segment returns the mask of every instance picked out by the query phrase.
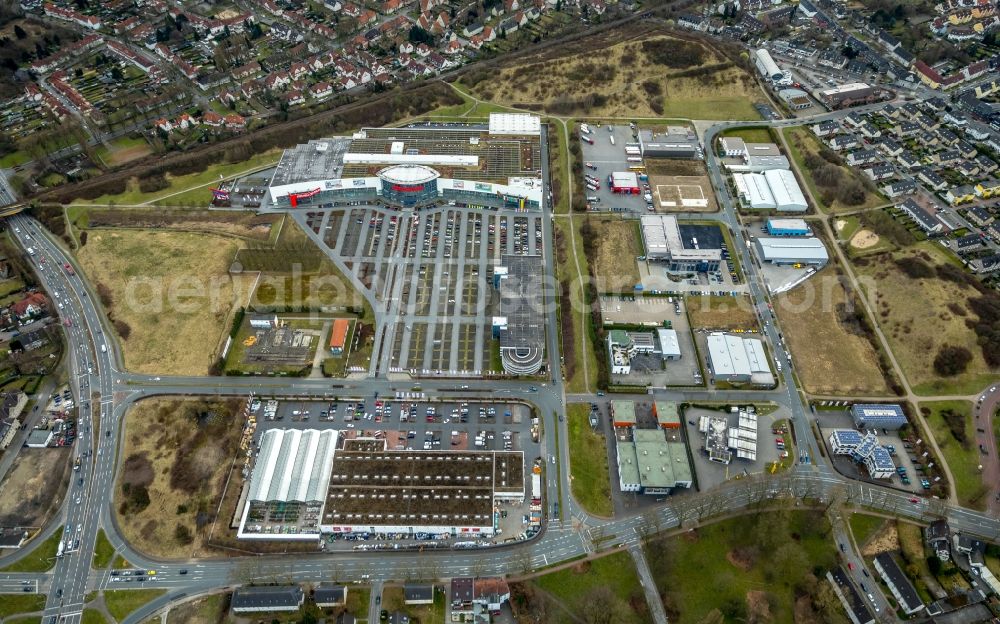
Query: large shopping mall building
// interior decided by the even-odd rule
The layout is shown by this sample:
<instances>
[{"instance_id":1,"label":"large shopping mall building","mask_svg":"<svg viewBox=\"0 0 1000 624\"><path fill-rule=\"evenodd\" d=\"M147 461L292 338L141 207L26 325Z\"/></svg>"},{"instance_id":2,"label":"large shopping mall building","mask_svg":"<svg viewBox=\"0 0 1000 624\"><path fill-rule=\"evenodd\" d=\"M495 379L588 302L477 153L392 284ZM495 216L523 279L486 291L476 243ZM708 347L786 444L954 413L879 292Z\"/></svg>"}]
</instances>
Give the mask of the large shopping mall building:
<instances>
[{"instance_id":1,"label":"large shopping mall building","mask_svg":"<svg viewBox=\"0 0 1000 624\"><path fill-rule=\"evenodd\" d=\"M402 128L366 128L350 137L337 137L315 140L285 151L271 178L268 196L271 208L324 207L355 204L379 204L400 208L422 208L442 203L476 207L504 208L528 211L541 209L544 189L542 176L541 125L538 117L530 114L493 113L488 124L423 124Z\"/></svg>"}]
</instances>

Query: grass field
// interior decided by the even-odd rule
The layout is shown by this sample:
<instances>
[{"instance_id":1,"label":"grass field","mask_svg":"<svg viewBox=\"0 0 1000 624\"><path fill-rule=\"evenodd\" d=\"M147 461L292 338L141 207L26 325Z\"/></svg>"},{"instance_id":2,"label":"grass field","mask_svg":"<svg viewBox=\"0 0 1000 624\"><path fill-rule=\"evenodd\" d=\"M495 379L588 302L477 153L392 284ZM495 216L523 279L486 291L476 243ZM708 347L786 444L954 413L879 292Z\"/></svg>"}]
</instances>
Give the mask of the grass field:
<instances>
[{"instance_id":1,"label":"grass field","mask_svg":"<svg viewBox=\"0 0 1000 624\"><path fill-rule=\"evenodd\" d=\"M859 548L863 548L865 544L872 536L876 534L885 523L886 519L881 517L858 513L852 513L849 518L849 523L855 542Z\"/></svg>"},{"instance_id":2,"label":"grass field","mask_svg":"<svg viewBox=\"0 0 1000 624\"><path fill-rule=\"evenodd\" d=\"M720 134L721 137L737 137L742 138L745 142L754 143L774 143L774 138L767 127L750 127L746 128L742 128L727 130Z\"/></svg>"},{"instance_id":3,"label":"grass field","mask_svg":"<svg viewBox=\"0 0 1000 624\"><path fill-rule=\"evenodd\" d=\"M789 149L790 155L815 200L821 205L817 206L821 211L835 214L839 212L862 210L888 203L888 201L877 193L870 191L866 193L864 201L856 205L847 205L836 199L829 202L823 202L823 189L819 187L813 177L812 172L806 165L806 156L810 154L819 154L820 150L819 140L806 128L800 127L784 128L782 131ZM862 176L856 170L843 166L838 166L842 172L842 180L863 180Z\"/></svg>"},{"instance_id":4,"label":"grass field","mask_svg":"<svg viewBox=\"0 0 1000 624\"><path fill-rule=\"evenodd\" d=\"M126 616L145 604L166 593L166 590L156 589L142 589L138 590L120 590L104 591L104 600L109 613L120 623Z\"/></svg>"},{"instance_id":5,"label":"grass field","mask_svg":"<svg viewBox=\"0 0 1000 624\"><path fill-rule=\"evenodd\" d=\"M436 586L434 594L434 603L430 605L404 605L403 587L385 587L382 592L381 607L391 613L397 611L401 612L409 616L410 621L436 623L445 621L447 594L442 586Z\"/></svg>"},{"instance_id":6,"label":"grass field","mask_svg":"<svg viewBox=\"0 0 1000 624\"><path fill-rule=\"evenodd\" d=\"M654 53L648 53L646 42L666 42L677 46L679 40L652 33L641 39L621 40L636 34L617 30L590 35L585 40L570 43L556 50L532 55L471 88L476 97L503 105L521 108L540 108L550 113L575 113L594 117L710 119L760 119L752 103L765 99L749 75L703 44L692 44L703 48L701 65L674 69L661 64ZM707 68L702 75L694 75L699 68ZM572 97L585 92L587 97Z\"/></svg>"},{"instance_id":7,"label":"grass field","mask_svg":"<svg viewBox=\"0 0 1000 624\"><path fill-rule=\"evenodd\" d=\"M836 564L836 548L831 538L829 524L821 512L772 511L753 516L736 518L705 526L680 536L651 542L647 548L647 559L668 612L669 622L683 624L700 622L745 621L788 623L795 621L825 621L804 608L797 599L802 594L824 597L830 611L822 613L828 622L846 622L842 608L823 577L824 571Z\"/></svg>"},{"instance_id":8,"label":"grass field","mask_svg":"<svg viewBox=\"0 0 1000 624\"><path fill-rule=\"evenodd\" d=\"M882 373L877 352L847 309L847 296L833 268L827 267L800 286L776 297L774 307L787 343L793 355L796 371L806 391L815 394L839 396L853 394L862 395L885 394L889 392Z\"/></svg>"},{"instance_id":9,"label":"grass field","mask_svg":"<svg viewBox=\"0 0 1000 624\"><path fill-rule=\"evenodd\" d=\"M10 616L25 613L30 613L43 610L45 605L46 597L44 594L29 594L25 595L9 594L0 598L0 620Z\"/></svg>"},{"instance_id":10,"label":"grass field","mask_svg":"<svg viewBox=\"0 0 1000 624\"><path fill-rule=\"evenodd\" d=\"M129 329L127 338L118 327L127 368L134 371L155 374L204 374L215 359L221 338L228 328L234 304L246 302L251 276L230 276L228 269L239 243L228 237L182 232L116 230L112 231L91 231L87 244L77 254L82 267L93 283L107 288L111 295L111 311L115 319L126 323Z\"/></svg>"},{"instance_id":11,"label":"grass field","mask_svg":"<svg viewBox=\"0 0 1000 624\"><path fill-rule=\"evenodd\" d=\"M115 489L115 506L124 538L138 550L154 557L184 558L206 554L203 544L211 527L211 523L198 529L196 516L203 513L214 519L226 482L226 478L238 449L241 424L235 417L240 401L202 401L171 399L152 399L136 403L126 415L122 471ZM130 503L141 489L148 493L146 506ZM238 471L228 485L232 491L239 491L240 481ZM178 537L178 527L185 527L192 537L190 542ZM226 534L229 517L220 518L219 535Z\"/></svg>"},{"instance_id":12,"label":"grass field","mask_svg":"<svg viewBox=\"0 0 1000 624\"><path fill-rule=\"evenodd\" d=\"M534 592L532 597L539 603L554 601L556 605L548 605L544 608L552 617L547 621L555 623L589 621L586 614L593 609L605 610L615 624L629 624L649 621L646 603L634 563L627 552L616 552L610 555L581 562L560 570L542 575L527 583Z\"/></svg>"},{"instance_id":13,"label":"grass field","mask_svg":"<svg viewBox=\"0 0 1000 624\"><path fill-rule=\"evenodd\" d=\"M605 438L591 429L589 422L590 405L586 404L568 404L567 412L571 466L571 482L573 496L585 510L593 514L610 517L613 512L611 497L611 488Z\"/></svg>"},{"instance_id":14,"label":"grass field","mask_svg":"<svg viewBox=\"0 0 1000 624\"><path fill-rule=\"evenodd\" d=\"M983 484L981 472L978 467L980 463L980 455L975 442L975 433L972 421L972 403L965 401L942 401L938 402L921 402L920 406L933 435L941 450L955 480L955 491L962 506L984 509L987 502L983 499L988 490ZM964 444L957 439L942 415L943 410L950 410L961 415L965 440Z\"/></svg>"},{"instance_id":15,"label":"grass field","mask_svg":"<svg viewBox=\"0 0 1000 624\"><path fill-rule=\"evenodd\" d=\"M57 531L43 542L37 544L32 542L22 548L32 549L29 555L2 569L5 572L45 572L53 568L55 564L55 558L62 535L62 531Z\"/></svg>"},{"instance_id":16,"label":"grass field","mask_svg":"<svg viewBox=\"0 0 1000 624\"><path fill-rule=\"evenodd\" d=\"M91 608L84 609L82 613L81 624L107 624L107 620L99 610Z\"/></svg>"},{"instance_id":17,"label":"grass field","mask_svg":"<svg viewBox=\"0 0 1000 624\"><path fill-rule=\"evenodd\" d=\"M134 179L129 181L127 190L122 194L101 196L91 200L76 200L72 204L89 205L135 205L152 203L158 200L165 200L178 194L202 187L207 187L217 184L223 179L231 177L275 164L280 158L281 150L272 149L238 163L211 165L201 172L179 176L167 175L169 186L162 190L150 193L144 193L139 190L138 180ZM176 200L160 202L158 205L177 205Z\"/></svg>"},{"instance_id":18,"label":"grass field","mask_svg":"<svg viewBox=\"0 0 1000 624\"><path fill-rule=\"evenodd\" d=\"M915 392L926 395L971 394L980 391L1000 375L1000 369L992 369L985 363L975 332L965 323L976 316L968 310L968 299L978 294L966 285L934 277L917 279L908 277L895 261L917 259L932 267L952 261L937 243L923 242L898 252L854 260L856 271L893 352ZM973 356L965 372L953 377L943 378L934 371L933 360L942 345L966 347Z\"/></svg>"},{"instance_id":19,"label":"grass field","mask_svg":"<svg viewBox=\"0 0 1000 624\"><path fill-rule=\"evenodd\" d=\"M584 235L590 237L593 254L589 259L593 266L598 292L607 293L631 292L640 279L636 258L642 254L642 246L636 221L631 220L587 218L584 225Z\"/></svg>"},{"instance_id":20,"label":"grass field","mask_svg":"<svg viewBox=\"0 0 1000 624\"><path fill-rule=\"evenodd\" d=\"M109 148L103 145L99 146L95 151L95 155L99 161L110 167L114 167L143 157L153 152L148 143L142 138L122 137L112 141Z\"/></svg>"},{"instance_id":21,"label":"grass field","mask_svg":"<svg viewBox=\"0 0 1000 624\"><path fill-rule=\"evenodd\" d=\"M584 319L583 293L578 277L571 247L569 219L558 219L553 222L556 239L557 276L561 283L568 284L572 303L567 311L566 306L559 306L559 315L572 314L573 341L572 357L566 357L568 365L572 365L572 374L567 380L567 392L582 392L588 387L583 364L586 357L591 389L593 389L597 379L597 362L588 334L584 332L582 323ZM575 233L576 252L580 265L580 272L585 280L588 276L587 259L583 249L582 239L579 229L580 219L575 219L573 223L576 228ZM559 249L561 243L565 248ZM590 328L588 319L586 327Z\"/></svg>"},{"instance_id":22,"label":"grass field","mask_svg":"<svg viewBox=\"0 0 1000 624\"><path fill-rule=\"evenodd\" d=\"M96 569L105 569L111 564L115 551L112 545L107 538L102 528L98 530L96 541L92 567Z\"/></svg>"},{"instance_id":23,"label":"grass field","mask_svg":"<svg viewBox=\"0 0 1000 624\"><path fill-rule=\"evenodd\" d=\"M692 329L734 330L738 329L749 330L759 328L749 297L745 296L720 296L699 295L686 297L685 301Z\"/></svg>"},{"instance_id":24,"label":"grass field","mask_svg":"<svg viewBox=\"0 0 1000 624\"><path fill-rule=\"evenodd\" d=\"M230 596L227 592L204 597L172 607L167 615L166 624L217 624L225 619Z\"/></svg>"}]
</instances>

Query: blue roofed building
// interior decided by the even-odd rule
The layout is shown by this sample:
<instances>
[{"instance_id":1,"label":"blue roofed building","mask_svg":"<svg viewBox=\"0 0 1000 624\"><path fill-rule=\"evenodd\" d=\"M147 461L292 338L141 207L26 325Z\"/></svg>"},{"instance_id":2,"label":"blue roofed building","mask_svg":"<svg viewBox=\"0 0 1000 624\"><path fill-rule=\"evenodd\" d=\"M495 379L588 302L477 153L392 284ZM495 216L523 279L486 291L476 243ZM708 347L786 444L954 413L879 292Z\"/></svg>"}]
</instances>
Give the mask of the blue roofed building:
<instances>
[{"instance_id":1,"label":"blue roofed building","mask_svg":"<svg viewBox=\"0 0 1000 624\"><path fill-rule=\"evenodd\" d=\"M880 444L875 434L871 432L863 435L858 431L847 429L835 430L830 434L829 441L833 454L849 456L856 462L864 465L870 476L874 479L888 479L892 477L896 468L891 456L887 449Z\"/></svg>"},{"instance_id":2,"label":"blue roofed building","mask_svg":"<svg viewBox=\"0 0 1000 624\"><path fill-rule=\"evenodd\" d=\"M870 427L888 430L897 430L907 425L908 421L900 405L894 404L856 404L851 407L851 413L856 427L860 429Z\"/></svg>"}]
</instances>

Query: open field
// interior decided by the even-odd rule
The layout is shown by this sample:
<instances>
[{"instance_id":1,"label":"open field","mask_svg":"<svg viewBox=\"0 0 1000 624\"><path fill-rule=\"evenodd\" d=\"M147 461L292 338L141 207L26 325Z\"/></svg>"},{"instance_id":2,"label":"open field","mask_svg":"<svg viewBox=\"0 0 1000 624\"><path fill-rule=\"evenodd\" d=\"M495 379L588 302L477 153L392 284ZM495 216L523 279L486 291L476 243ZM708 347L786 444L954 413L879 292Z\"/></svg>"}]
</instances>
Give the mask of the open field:
<instances>
[{"instance_id":1,"label":"open field","mask_svg":"<svg viewBox=\"0 0 1000 624\"><path fill-rule=\"evenodd\" d=\"M695 119L760 119L752 103L765 100L750 75L703 41L689 41L664 35L644 26L647 32L616 30L593 34L581 40L525 57L516 65L503 68L476 82L471 74L463 78L476 97L505 105L557 114L583 114L596 117L661 117Z\"/></svg>"},{"instance_id":2,"label":"open field","mask_svg":"<svg viewBox=\"0 0 1000 624\"><path fill-rule=\"evenodd\" d=\"M45 605L46 597L44 594L29 594L27 595L4 595L0 602L0 620L10 616L25 613L30 613L43 610Z\"/></svg>"},{"instance_id":3,"label":"open field","mask_svg":"<svg viewBox=\"0 0 1000 624\"><path fill-rule=\"evenodd\" d=\"M817 207L823 212L834 213L866 209L888 203L879 193L870 189L865 183L867 179L855 171L841 164L835 164L825 160L821 154L826 154L839 162L839 156L821 144L817 138L806 128L802 127L784 128L783 133L791 158L814 199L821 204ZM856 199L848 203L843 200L849 196L848 190L852 191ZM817 178L817 173L822 169L824 173ZM831 182L824 185L819 182Z\"/></svg>"},{"instance_id":4,"label":"open field","mask_svg":"<svg viewBox=\"0 0 1000 624\"><path fill-rule=\"evenodd\" d=\"M172 607L167 615L166 624L217 624L224 621L232 594L226 593L219 593L204 597Z\"/></svg>"},{"instance_id":5,"label":"open field","mask_svg":"<svg viewBox=\"0 0 1000 624\"><path fill-rule=\"evenodd\" d=\"M632 292L635 285L639 283L640 277L636 258L643 254L641 239L638 231L637 220L603 219L587 217L583 221L580 232L584 239L584 247L589 253L588 259L592 263L598 291L604 293Z\"/></svg>"},{"instance_id":6,"label":"open field","mask_svg":"<svg viewBox=\"0 0 1000 624\"><path fill-rule=\"evenodd\" d=\"M442 586L436 586L434 594L434 603L430 605L405 605L403 597L403 587L399 586L385 587L382 592L381 608L391 612L399 611L409 616L411 621L434 623L445 621L447 594Z\"/></svg>"},{"instance_id":7,"label":"open field","mask_svg":"<svg viewBox=\"0 0 1000 624\"><path fill-rule=\"evenodd\" d=\"M793 355L796 371L806 391L813 394L840 396L853 394L862 395L888 394L889 390L879 363L879 355L867 337L866 323L857 316L864 315L864 311L848 300L847 294L833 267L827 267L798 287L777 297L774 305L785 339Z\"/></svg>"},{"instance_id":8,"label":"open field","mask_svg":"<svg viewBox=\"0 0 1000 624\"><path fill-rule=\"evenodd\" d=\"M979 469L980 455L975 442L975 435L972 419L972 403L965 401L920 402L920 408L926 419L931 432L938 444L950 469L955 482L955 491L961 505L978 509L985 509L986 502L983 498L988 492Z\"/></svg>"},{"instance_id":9,"label":"open field","mask_svg":"<svg viewBox=\"0 0 1000 624\"><path fill-rule=\"evenodd\" d=\"M126 616L145 604L164 594L167 590L157 589L141 589L137 590L120 590L104 591L103 596L108 612L120 623Z\"/></svg>"},{"instance_id":10,"label":"open field","mask_svg":"<svg viewBox=\"0 0 1000 624\"><path fill-rule=\"evenodd\" d=\"M589 336L585 331L585 327L589 327L590 320L584 327L584 309L583 300L585 295L577 274L570 237L570 228L568 219L559 219L554 221L554 233L556 252L556 274L567 295L561 300L558 310L561 323L561 352L565 358L564 373L567 379L567 392L582 392L586 389L588 381L584 373L584 358L586 358L591 390L596 382L598 366ZM582 219L574 219L576 251L581 273L584 279L588 278L587 258L583 248L580 226Z\"/></svg>"},{"instance_id":11,"label":"open field","mask_svg":"<svg viewBox=\"0 0 1000 624\"><path fill-rule=\"evenodd\" d=\"M57 531L40 543L33 540L25 544L22 549L31 551L29 555L1 570L5 572L45 572L53 568L56 560L55 556L62 537L62 531Z\"/></svg>"},{"instance_id":12,"label":"open field","mask_svg":"<svg viewBox=\"0 0 1000 624\"><path fill-rule=\"evenodd\" d=\"M250 276L230 276L228 269L239 243L233 239L220 236L182 232L116 230L91 232L87 243L77 254L82 267L94 283L105 307L115 319L115 326L122 344L126 365L130 370L154 374L204 374L216 359L221 337L229 327L229 321L234 305L246 301Z\"/></svg>"},{"instance_id":13,"label":"open field","mask_svg":"<svg viewBox=\"0 0 1000 624\"><path fill-rule=\"evenodd\" d=\"M731 330L758 330L758 324L749 297L744 297L697 295L685 297L685 302L692 329Z\"/></svg>"},{"instance_id":14,"label":"open field","mask_svg":"<svg viewBox=\"0 0 1000 624\"><path fill-rule=\"evenodd\" d=\"M719 134L720 137L738 137L749 143L771 143L775 142L774 138L767 127L751 127L726 130Z\"/></svg>"},{"instance_id":15,"label":"open field","mask_svg":"<svg viewBox=\"0 0 1000 624\"><path fill-rule=\"evenodd\" d=\"M87 608L82 613L81 624L107 624L107 620L99 609Z\"/></svg>"},{"instance_id":16,"label":"open field","mask_svg":"<svg viewBox=\"0 0 1000 624\"><path fill-rule=\"evenodd\" d=\"M105 165L109 167L115 167L143 157L152 153L152 149L143 138L122 137L111 141L110 148L103 145L99 146L95 151L96 158Z\"/></svg>"},{"instance_id":17,"label":"open field","mask_svg":"<svg viewBox=\"0 0 1000 624\"><path fill-rule=\"evenodd\" d=\"M603 611L605 621L617 624L637 624L649 621L648 608L633 561L627 552L619 551L607 556L582 561L524 582L511 585L512 607L519 621L544 622L550 624L568 624L591 621L590 615L597 610Z\"/></svg>"},{"instance_id":18,"label":"open field","mask_svg":"<svg viewBox=\"0 0 1000 624\"><path fill-rule=\"evenodd\" d=\"M849 516L849 525L855 541L859 549L863 549L867 542L882 528L886 521L886 518L859 513L854 513Z\"/></svg>"},{"instance_id":19,"label":"open field","mask_svg":"<svg viewBox=\"0 0 1000 624\"><path fill-rule=\"evenodd\" d=\"M123 464L115 490L115 506L123 535L136 549L155 557L180 558L203 556L209 552L204 546L216 514L229 471L237 454L242 424L234 419L241 401L205 401L170 399L153 399L136 403L126 416L124 439ZM216 535L226 535L232 510L223 506ZM229 484L229 490L238 491L240 478L237 470Z\"/></svg>"},{"instance_id":20,"label":"open field","mask_svg":"<svg viewBox=\"0 0 1000 624\"><path fill-rule=\"evenodd\" d=\"M246 239L250 241L267 241L282 227L283 215L257 215L245 212L223 212L219 211L140 208L116 209L71 206L66 209L68 221L78 230L94 228L120 228L154 230L174 230L224 235Z\"/></svg>"},{"instance_id":21,"label":"open field","mask_svg":"<svg viewBox=\"0 0 1000 624\"><path fill-rule=\"evenodd\" d=\"M980 391L1000 375L1000 369L990 367L985 361L974 329L976 316L970 307L970 300L979 296L979 292L969 287L968 282L952 279L954 268L947 253L934 243L924 242L897 252L855 259L854 264L858 277L895 356L914 391L920 394L970 394ZM935 371L934 361L941 348L946 345L967 348L971 357L964 372L944 378ZM928 277L909 277L904 267L912 274Z\"/></svg>"},{"instance_id":22,"label":"open field","mask_svg":"<svg viewBox=\"0 0 1000 624\"><path fill-rule=\"evenodd\" d=\"M7 452L17 451L17 455L11 468L0 485L0 526L42 527L61 506L69 483L69 474L72 470L71 462L72 452L70 448L51 448L39 449L12 449Z\"/></svg>"},{"instance_id":23,"label":"open field","mask_svg":"<svg viewBox=\"0 0 1000 624\"><path fill-rule=\"evenodd\" d=\"M166 175L168 184L166 188L145 194L139 189L139 181L134 178L129 180L127 190L123 193L115 195L104 195L91 200L76 200L72 204L87 205L135 205L151 203L159 201L157 205L179 205L176 200L168 201L172 197L188 190L215 185L221 180L275 164L280 158L281 150L271 149L238 163L211 165L201 172L178 176Z\"/></svg>"},{"instance_id":24,"label":"open field","mask_svg":"<svg viewBox=\"0 0 1000 624\"><path fill-rule=\"evenodd\" d=\"M608 462L604 437L591 429L589 421L590 406L586 404L568 404L567 409L568 430L571 465L571 476L572 494L584 509L593 514L610 517L613 513Z\"/></svg>"},{"instance_id":25,"label":"open field","mask_svg":"<svg viewBox=\"0 0 1000 624\"><path fill-rule=\"evenodd\" d=\"M836 564L836 548L831 538L829 524L821 512L781 510L741 517L708 525L682 535L651 542L647 547L647 559L666 607L669 620L681 624L700 622L746 621L785 623L813 621L847 622L840 603L823 577L825 571Z\"/></svg>"}]
</instances>

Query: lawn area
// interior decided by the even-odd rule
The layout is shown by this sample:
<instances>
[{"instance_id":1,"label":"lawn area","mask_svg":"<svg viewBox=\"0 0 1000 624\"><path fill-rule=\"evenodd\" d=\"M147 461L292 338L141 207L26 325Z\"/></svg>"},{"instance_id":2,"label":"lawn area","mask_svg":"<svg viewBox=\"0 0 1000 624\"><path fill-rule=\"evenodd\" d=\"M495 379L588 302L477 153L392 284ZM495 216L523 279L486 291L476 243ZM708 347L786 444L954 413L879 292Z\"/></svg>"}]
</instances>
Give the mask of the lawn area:
<instances>
[{"instance_id":1,"label":"lawn area","mask_svg":"<svg viewBox=\"0 0 1000 624\"><path fill-rule=\"evenodd\" d=\"M633 30L617 29L592 34L583 39L521 58L514 64L503 67L471 86L470 90L477 98L512 107L529 107L560 115L581 113L594 118L618 117L632 119L637 117L699 119L760 119L752 103L765 100L749 75L704 42L695 43L664 35L655 28L648 28L645 36ZM712 69L697 76L699 67Z\"/></svg>"},{"instance_id":2,"label":"lawn area","mask_svg":"<svg viewBox=\"0 0 1000 624\"><path fill-rule=\"evenodd\" d=\"M605 438L592 429L589 422L590 405L586 404L568 404L567 409L569 440L572 495L584 509L593 514L610 517L613 512L611 497L611 488Z\"/></svg>"},{"instance_id":3,"label":"lawn area","mask_svg":"<svg viewBox=\"0 0 1000 624\"><path fill-rule=\"evenodd\" d=\"M11 278L0 281L0 297L5 297L10 294L19 291L25 287L24 281L17 277L13 277Z\"/></svg>"},{"instance_id":4,"label":"lawn area","mask_svg":"<svg viewBox=\"0 0 1000 624\"><path fill-rule=\"evenodd\" d=\"M822 147L817 137L804 127L791 127L782 130L791 158L815 201L819 203L818 209L827 213L834 213L866 209L889 203L885 198L865 186L865 179L855 170L842 165L829 164L821 158ZM862 201L850 204L844 203L838 194L848 188L860 187L864 193ZM821 186L813 176L823 167L817 167L818 162L831 167L831 174L823 177L832 181L831 185Z\"/></svg>"},{"instance_id":5,"label":"lawn area","mask_svg":"<svg viewBox=\"0 0 1000 624\"><path fill-rule=\"evenodd\" d=\"M178 176L166 175L169 184L167 188L150 193L144 193L139 190L138 180L134 179L129 181L127 190L122 194L101 196L91 200L76 200L72 204L93 205L132 205L147 204L200 187L214 186L224 179L247 173L273 165L280 159L281 150L273 149L253 156L248 160L237 163L211 165L201 172ZM159 205L170 204L174 202L160 202Z\"/></svg>"},{"instance_id":6,"label":"lawn area","mask_svg":"<svg viewBox=\"0 0 1000 624\"><path fill-rule=\"evenodd\" d=\"M120 590L104 591L104 600L109 613L120 622L131 613L145 604L166 593L166 590L158 589L140 589L138 590Z\"/></svg>"},{"instance_id":7,"label":"lawn area","mask_svg":"<svg viewBox=\"0 0 1000 624\"><path fill-rule=\"evenodd\" d=\"M76 253L81 266L97 288L98 294L104 290L109 297L102 297L102 302L115 319L114 324L122 344L126 366L132 371L154 374L203 375L214 362L221 347L221 339L228 331L235 302L245 302L253 280L251 275L229 275L228 269L240 242L228 237L184 232L132 230L90 231L88 243Z\"/></svg>"},{"instance_id":8,"label":"lawn area","mask_svg":"<svg viewBox=\"0 0 1000 624\"><path fill-rule=\"evenodd\" d=\"M26 616L24 617L12 617L4 620L5 624L42 624L42 616Z\"/></svg>"},{"instance_id":9,"label":"lawn area","mask_svg":"<svg viewBox=\"0 0 1000 624\"><path fill-rule=\"evenodd\" d=\"M99 529L97 535L93 560L93 568L98 569L105 569L111 564L115 551L112 545L107 538L103 529Z\"/></svg>"},{"instance_id":10,"label":"lawn area","mask_svg":"<svg viewBox=\"0 0 1000 624\"><path fill-rule=\"evenodd\" d=\"M28 555L3 569L4 572L46 572L55 566L55 558L59 543L62 537L62 531L57 531L40 544L29 543L26 549L31 549Z\"/></svg>"},{"instance_id":11,"label":"lawn area","mask_svg":"<svg viewBox=\"0 0 1000 624\"><path fill-rule=\"evenodd\" d=\"M654 540L647 547L647 560L665 603L670 623L759 621L790 624L794 621L846 622L840 603L823 577L825 571L836 565L836 547L832 539L829 525L822 512L781 510L724 520L669 539ZM814 612L814 606L796 604L799 595L811 595L813 605L828 605L821 615Z\"/></svg>"},{"instance_id":12,"label":"lawn area","mask_svg":"<svg viewBox=\"0 0 1000 624\"><path fill-rule=\"evenodd\" d=\"M107 621L101 612L96 609L89 608L82 611L81 624L107 624Z\"/></svg>"},{"instance_id":13,"label":"lawn area","mask_svg":"<svg viewBox=\"0 0 1000 624\"><path fill-rule=\"evenodd\" d=\"M520 598L525 598L529 609L536 605L551 615L550 622L567 622L586 621L587 613L594 609L606 610L615 624L629 624L649 621L646 602L633 561L627 552L619 551L606 556L582 561L557 571L545 574L518 586L519 591L511 593ZM544 605L551 600L557 601L558 605Z\"/></svg>"},{"instance_id":14,"label":"lawn area","mask_svg":"<svg viewBox=\"0 0 1000 624\"><path fill-rule=\"evenodd\" d=\"M759 329L750 298L744 295L735 297L731 296L698 295L685 297L685 302L692 329L734 330L738 329L747 330L755 330Z\"/></svg>"},{"instance_id":15,"label":"lawn area","mask_svg":"<svg viewBox=\"0 0 1000 624\"><path fill-rule=\"evenodd\" d=\"M122 137L112 141L109 148L101 144L95 151L95 157L109 167L114 167L151 154L152 150L146 141L140 137Z\"/></svg>"},{"instance_id":16,"label":"lawn area","mask_svg":"<svg viewBox=\"0 0 1000 624\"><path fill-rule=\"evenodd\" d=\"M972 419L972 403L965 401L942 401L938 402L921 402L920 407L950 469L955 482L954 487L961 505L978 509L986 509L984 497L989 490L983 484L980 469L980 455L975 443L975 435Z\"/></svg>"},{"instance_id":17,"label":"lawn area","mask_svg":"<svg viewBox=\"0 0 1000 624\"><path fill-rule=\"evenodd\" d=\"M636 258L644 253L638 228L638 221L607 218L599 218L585 217L580 230L588 260L592 265L598 293L632 293L640 280L639 270Z\"/></svg>"},{"instance_id":18,"label":"lawn area","mask_svg":"<svg viewBox=\"0 0 1000 624\"><path fill-rule=\"evenodd\" d=\"M952 272L947 267L941 272L937 267L950 264L951 258L938 244L926 241L894 253L855 259L853 263L858 277L893 352L915 393L929 395L958 395L975 393L992 383L1000 373L1000 368L991 368L985 361L974 329L976 317L969 304L971 298L978 297L979 293L966 282L937 277L941 275L950 276ZM943 378L934 370L934 359L945 345L968 349L972 357L963 373ZM931 277L909 277L903 266L916 271Z\"/></svg>"},{"instance_id":19,"label":"lawn area","mask_svg":"<svg viewBox=\"0 0 1000 624\"><path fill-rule=\"evenodd\" d=\"M850 241L860 228L860 219L856 216L848 216L846 217L838 217L833 222L833 229L837 236L838 240L847 242Z\"/></svg>"},{"instance_id":20,"label":"lawn area","mask_svg":"<svg viewBox=\"0 0 1000 624\"><path fill-rule=\"evenodd\" d=\"M576 228L574 240L570 240L570 227L568 218L561 218L553 221L557 261L556 266L557 276L560 282L568 288L568 296L563 298L558 306L562 330L562 347L561 352L566 361L564 372L567 384L567 392L584 392L588 386L588 381L584 373L584 358L586 358L589 377L589 385L592 391L596 384L598 366L589 334L590 319L584 324L584 294L570 245L575 241L577 255L580 265L580 273L584 280L588 277L587 261L579 231L580 219L574 219L573 224ZM568 313L572 318L566 319ZM571 373L566 375L567 370Z\"/></svg>"},{"instance_id":21,"label":"lawn area","mask_svg":"<svg viewBox=\"0 0 1000 624\"><path fill-rule=\"evenodd\" d=\"M12 168L25 163L31 160L31 156L23 151L15 151L0 157L0 168Z\"/></svg>"},{"instance_id":22,"label":"lawn area","mask_svg":"<svg viewBox=\"0 0 1000 624\"><path fill-rule=\"evenodd\" d=\"M863 549L866 542L884 526L886 519L881 517L858 513L852 513L849 518L849 523L855 542L859 548Z\"/></svg>"},{"instance_id":23,"label":"lawn area","mask_svg":"<svg viewBox=\"0 0 1000 624\"><path fill-rule=\"evenodd\" d=\"M856 311L849 308L847 295L834 267L828 266L801 285L776 297L774 307L787 343L793 356L797 374L806 391L814 394L840 396L853 394L860 395L873 395L888 394L889 390L879 363L879 355L868 338L856 314L865 314L858 301Z\"/></svg>"},{"instance_id":24,"label":"lawn area","mask_svg":"<svg viewBox=\"0 0 1000 624\"><path fill-rule=\"evenodd\" d=\"M229 599L231 595L227 593L217 593L171 607L166 620L166 624L217 624L224 621L228 610Z\"/></svg>"},{"instance_id":25,"label":"lawn area","mask_svg":"<svg viewBox=\"0 0 1000 624\"><path fill-rule=\"evenodd\" d=\"M123 537L138 550L153 557L169 559L203 556L211 551L204 546L226 485L226 477L235 457L242 454L239 449L242 421L236 418L242 403L241 399L207 400L158 398L139 401L126 413L122 470L115 486L114 506ZM237 466L228 485L219 523L228 522L228 514L232 514L231 493L238 493L242 483ZM207 514L208 524L198 522L198 514ZM224 529L220 528L215 534L217 541Z\"/></svg>"},{"instance_id":26,"label":"lawn area","mask_svg":"<svg viewBox=\"0 0 1000 624\"><path fill-rule=\"evenodd\" d=\"M773 143L774 139L767 127L749 127L745 128L741 128L726 130L719 134L720 137L738 137L749 143Z\"/></svg>"},{"instance_id":27,"label":"lawn area","mask_svg":"<svg viewBox=\"0 0 1000 624\"><path fill-rule=\"evenodd\" d=\"M44 609L46 598L45 594L9 594L3 596L0 600L0 619L13 615L36 612Z\"/></svg>"}]
</instances>

